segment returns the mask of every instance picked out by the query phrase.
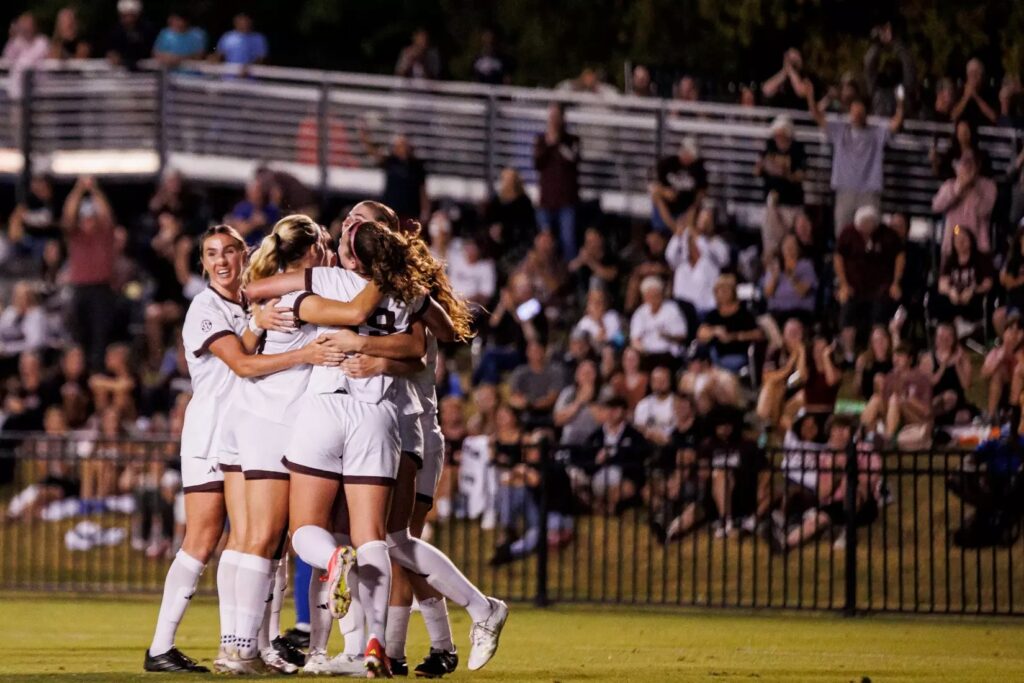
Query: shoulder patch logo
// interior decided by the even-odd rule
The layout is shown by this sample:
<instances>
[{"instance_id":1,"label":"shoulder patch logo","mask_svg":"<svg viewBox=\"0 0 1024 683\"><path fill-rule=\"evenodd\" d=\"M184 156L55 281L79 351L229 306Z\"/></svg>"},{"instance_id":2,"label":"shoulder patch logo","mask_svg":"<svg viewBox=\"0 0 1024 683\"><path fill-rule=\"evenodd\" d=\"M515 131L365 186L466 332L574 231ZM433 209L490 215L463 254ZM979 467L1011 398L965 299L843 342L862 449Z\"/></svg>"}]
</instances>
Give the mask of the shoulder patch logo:
<instances>
[{"instance_id":1,"label":"shoulder patch logo","mask_svg":"<svg viewBox=\"0 0 1024 683\"><path fill-rule=\"evenodd\" d=\"M212 321L208 320L203 320L201 323L201 330L204 332L209 332L212 328Z\"/></svg>"}]
</instances>

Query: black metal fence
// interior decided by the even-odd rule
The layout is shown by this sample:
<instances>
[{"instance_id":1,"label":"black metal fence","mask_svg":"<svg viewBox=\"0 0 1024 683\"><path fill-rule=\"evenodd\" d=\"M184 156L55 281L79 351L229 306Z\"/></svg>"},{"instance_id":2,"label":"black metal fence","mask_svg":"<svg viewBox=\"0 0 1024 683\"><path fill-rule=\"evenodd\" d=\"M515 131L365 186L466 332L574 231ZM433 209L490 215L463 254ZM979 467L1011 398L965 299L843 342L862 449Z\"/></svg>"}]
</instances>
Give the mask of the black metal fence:
<instances>
[{"instance_id":1,"label":"black metal fence","mask_svg":"<svg viewBox=\"0 0 1024 683\"><path fill-rule=\"evenodd\" d=\"M1021 593L1024 570L1020 524L1024 502L1018 459L985 460L970 452L940 451L915 453L870 451L851 446L846 453L771 450L753 459L695 459L611 470L594 465L588 454L538 449L535 460L488 470L472 505L451 477L451 515L433 522L433 540L486 592L516 600L728 607L1024 615ZM0 441L3 522L0 526L0 589L117 593L159 591L183 519L176 507L180 484L174 473L177 443L170 440L130 441L81 436L56 439L25 435ZM201 588L212 591L215 571L206 571ZM484 511L477 519L467 515L473 508Z\"/></svg>"}]
</instances>

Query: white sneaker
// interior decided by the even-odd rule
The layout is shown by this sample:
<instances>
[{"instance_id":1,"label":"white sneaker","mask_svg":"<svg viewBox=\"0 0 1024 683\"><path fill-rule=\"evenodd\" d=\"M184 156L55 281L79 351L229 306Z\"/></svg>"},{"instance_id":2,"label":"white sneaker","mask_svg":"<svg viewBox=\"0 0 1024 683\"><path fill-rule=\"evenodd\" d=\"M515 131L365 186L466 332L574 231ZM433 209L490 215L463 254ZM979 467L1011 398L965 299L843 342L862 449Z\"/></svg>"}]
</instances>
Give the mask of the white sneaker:
<instances>
[{"instance_id":1,"label":"white sneaker","mask_svg":"<svg viewBox=\"0 0 1024 683\"><path fill-rule=\"evenodd\" d=\"M356 552L351 546L338 546L332 555L328 564L328 573L326 577L328 584L328 606L333 618L339 620L347 614L352 600L349 578L351 570L356 566Z\"/></svg>"},{"instance_id":2,"label":"white sneaker","mask_svg":"<svg viewBox=\"0 0 1024 683\"><path fill-rule=\"evenodd\" d=\"M505 603L494 598L487 598L492 605L492 613L482 622L473 623L470 635L471 648L468 660L468 668L472 671L478 670L487 664L494 655L498 647L500 635L509 615L509 608Z\"/></svg>"},{"instance_id":3,"label":"white sneaker","mask_svg":"<svg viewBox=\"0 0 1024 683\"><path fill-rule=\"evenodd\" d=\"M298 672L299 668L295 665L281 657L280 653L272 645L263 649L260 653L260 658L265 666L272 671L282 674L294 674Z\"/></svg>"},{"instance_id":4,"label":"white sneaker","mask_svg":"<svg viewBox=\"0 0 1024 683\"><path fill-rule=\"evenodd\" d=\"M302 674L309 674L316 675L332 673L331 668L331 659L328 658L325 651L321 650L313 650L308 655L305 664L301 670Z\"/></svg>"},{"instance_id":5,"label":"white sneaker","mask_svg":"<svg viewBox=\"0 0 1024 683\"><path fill-rule=\"evenodd\" d=\"M366 668L363 656L359 655L351 655L342 653L337 655L329 661L329 673L334 675L355 677L362 678L366 677Z\"/></svg>"}]
</instances>

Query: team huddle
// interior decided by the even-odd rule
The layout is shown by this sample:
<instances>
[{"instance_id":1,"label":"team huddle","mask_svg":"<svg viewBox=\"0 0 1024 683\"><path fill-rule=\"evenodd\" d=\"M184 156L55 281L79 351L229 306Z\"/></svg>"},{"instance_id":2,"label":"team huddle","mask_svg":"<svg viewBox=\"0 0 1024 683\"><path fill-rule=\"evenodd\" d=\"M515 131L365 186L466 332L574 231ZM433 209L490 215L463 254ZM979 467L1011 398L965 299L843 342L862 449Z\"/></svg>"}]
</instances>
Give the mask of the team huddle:
<instances>
[{"instance_id":1,"label":"team huddle","mask_svg":"<svg viewBox=\"0 0 1024 683\"><path fill-rule=\"evenodd\" d=\"M306 673L376 678L407 674L405 644L413 600L417 600L432 644L428 655L414 670L421 677L440 677L455 670L458 662L445 600L464 606L473 622L468 669L480 669L494 656L509 610L503 602L483 595L440 551L419 538L442 472L444 454L434 383L438 343L469 339L471 313L453 293L442 265L429 252L413 222L405 231L393 210L375 201L357 203L345 220L336 250L327 231L305 215L283 217L250 257L241 236L230 226L211 227L201 238L201 262L210 285L192 300L181 332L193 387L180 440L187 531L168 572L154 636L145 659L146 671L209 672L174 646L175 634L204 567L220 543L227 518L229 533L217 567L221 638L214 669L222 674ZM280 637L279 615L286 585L285 556L289 548L322 575L310 583L310 645L306 655ZM334 620L340 620L345 650L331 659L326 647Z\"/></svg>"}]
</instances>

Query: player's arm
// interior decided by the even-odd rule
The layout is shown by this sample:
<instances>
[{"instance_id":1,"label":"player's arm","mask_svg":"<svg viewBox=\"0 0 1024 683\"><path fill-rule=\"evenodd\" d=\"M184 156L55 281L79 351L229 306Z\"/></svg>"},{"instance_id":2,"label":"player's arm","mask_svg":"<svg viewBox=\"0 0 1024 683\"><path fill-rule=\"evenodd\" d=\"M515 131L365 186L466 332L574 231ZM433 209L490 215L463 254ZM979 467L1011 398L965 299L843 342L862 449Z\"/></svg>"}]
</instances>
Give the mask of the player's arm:
<instances>
[{"instance_id":1,"label":"player's arm","mask_svg":"<svg viewBox=\"0 0 1024 683\"><path fill-rule=\"evenodd\" d=\"M341 368L345 375L355 379L361 379L380 375L399 376L411 376L417 374L425 368L424 358L398 360L357 354L345 359L341 364Z\"/></svg>"},{"instance_id":2,"label":"player's arm","mask_svg":"<svg viewBox=\"0 0 1024 683\"><path fill-rule=\"evenodd\" d=\"M444 309L437 301L428 296L426 308L421 312L421 317L427 327L439 342L445 343L449 343L457 341L454 325L450 317Z\"/></svg>"},{"instance_id":3,"label":"player's arm","mask_svg":"<svg viewBox=\"0 0 1024 683\"><path fill-rule=\"evenodd\" d=\"M324 298L312 293L301 295L296 301L295 312L298 319L306 322L324 326L341 327L361 325L379 305L382 294L375 284L371 282L354 298L349 303Z\"/></svg>"},{"instance_id":4,"label":"player's arm","mask_svg":"<svg viewBox=\"0 0 1024 683\"><path fill-rule=\"evenodd\" d=\"M360 335L350 330L341 330L325 336L336 350L351 354L359 354L393 360L411 360L420 359L426 351L426 335L424 323L418 321L409 326L408 331L381 336L368 336Z\"/></svg>"},{"instance_id":5,"label":"player's arm","mask_svg":"<svg viewBox=\"0 0 1024 683\"><path fill-rule=\"evenodd\" d=\"M246 352L241 340L234 334L226 332L209 343L208 350L225 363L236 375L245 378L264 376L300 365L309 364L331 366L339 366L345 355L332 348L324 337L320 337L303 348L279 354L261 355L253 355Z\"/></svg>"}]
</instances>

